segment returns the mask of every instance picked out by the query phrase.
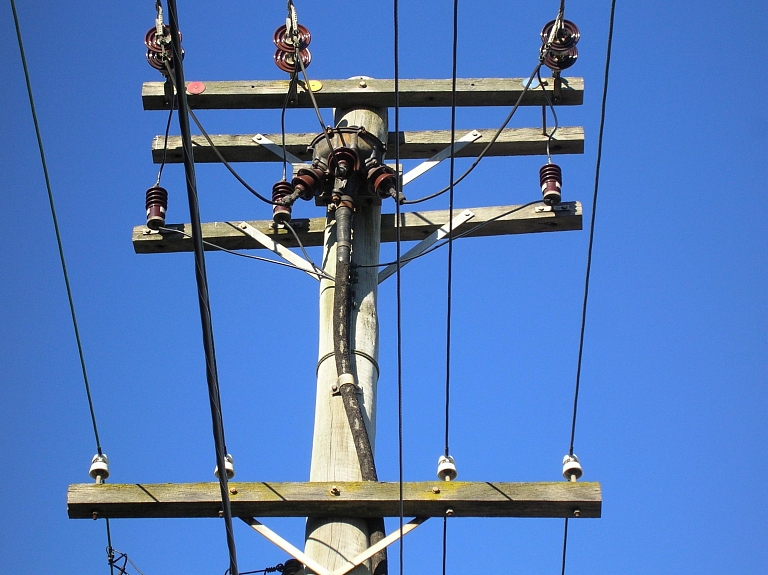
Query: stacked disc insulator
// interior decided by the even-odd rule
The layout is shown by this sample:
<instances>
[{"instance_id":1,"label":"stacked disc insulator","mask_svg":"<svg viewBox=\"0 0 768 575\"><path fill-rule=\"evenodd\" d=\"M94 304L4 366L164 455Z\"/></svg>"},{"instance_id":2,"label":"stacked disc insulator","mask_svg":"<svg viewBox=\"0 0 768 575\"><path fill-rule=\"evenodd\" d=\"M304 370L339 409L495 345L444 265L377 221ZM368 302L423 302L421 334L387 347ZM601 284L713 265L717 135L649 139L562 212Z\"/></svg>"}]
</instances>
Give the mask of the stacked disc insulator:
<instances>
[{"instance_id":1,"label":"stacked disc insulator","mask_svg":"<svg viewBox=\"0 0 768 575\"><path fill-rule=\"evenodd\" d=\"M165 226L165 218L168 205L168 191L158 185L148 189L146 193L146 204L145 202L147 221L147 227L153 230L157 230L161 227Z\"/></svg>"},{"instance_id":2,"label":"stacked disc insulator","mask_svg":"<svg viewBox=\"0 0 768 575\"><path fill-rule=\"evenodd\" d=\"M545 57L544 64L554 72L558 72L571 67L576 61L578 57L578 50L576 46L580 38L580 32L577 26L569 20L562 20L562 26L557 32L550 45L550 48ZM555 19L545 25L541 33L542 42L546 45L549 41L552 30L556 23Z\"/></svg>"},{"instance_id":3,"label":"stacked disc insulator","mask_svg":"<svg viewBox=\"0 0 768 575\"><path fill-rule=\"evenodd\" d=\"M286 197L291 195L293 191L292 185L288 182L283 180L274 184L272 192L272 202L280 202ZM278 224L283 224L291 220L292 206L276 203L273 206L273 221Z\"/></svg>"},{"instance_id":4,"label":"stacked disc insulator","mask_svg":"<svg viewBox=\"0 0 768 575\"><path fill-rule=\"evenodd\" d=\"M299 57L305 69L311 62L311 54L307 48L311 41L311 35L307 28L301 25L297 25L297 33L294 39L289 33L287 26L283 25L274 32L273 41L277 48L274 57L275 62L278 67L285 72L291 74L300 72L301 68L296 57L297 48ZM298 42L298 46L295 45L294 40Z\"/></svg>"},{"instance_id":5,"label":"stacked disc insulator","mask_svg":"<svg viewBox=\"0 0 768 575\"><path fill-rule=\"evenodd\" d=\"M325 175L323 171L315 168L301 168L293 179L291 183L295 191L298 192L299 197L304 200L310 200L320 192L325 179Z\"/></svg>"},{"instance_id":6,"label":"stacked disc insulator","mask_svg":"<svg viewBox=\"0 0 768 575\"><path fill-rule=\"evenodd\" d=\"M148 49L146 55L147 60L150 66L163 73L167 73L165 62L172 63L173 60L170 29L164 25L162 35L158 35L156 27L149 29L145 36L144 42ZM182 47L181 52L181 57L184 58L184 51ZM179 45L181 42L181 32L179 32Z\"/></svg>"},{"instance_id":7,"label":"stacked disc insulator","mask_svg":"<svg viewBox=\"0 0 768 575\"><path fill-rule=\"evenodd\" d=\"M543 196L543 200L546 205L553 206L560 204L561 200L562 174L561 168L557 165L552 163L546 163L540 170L540 183Z\"/></svg>"}]
</instances>

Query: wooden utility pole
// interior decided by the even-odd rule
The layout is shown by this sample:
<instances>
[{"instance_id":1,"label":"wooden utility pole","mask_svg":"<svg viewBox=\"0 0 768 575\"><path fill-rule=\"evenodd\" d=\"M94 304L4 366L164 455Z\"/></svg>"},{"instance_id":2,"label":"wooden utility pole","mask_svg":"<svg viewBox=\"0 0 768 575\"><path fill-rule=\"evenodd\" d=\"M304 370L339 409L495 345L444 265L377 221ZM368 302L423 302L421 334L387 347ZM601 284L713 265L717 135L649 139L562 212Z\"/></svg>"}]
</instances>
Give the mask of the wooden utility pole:
<instances>
[{"instance_id":1,"label":"wooden utility pole","mask_svg":"<svg viewBox=\"0 0 768 575\"><path fill-rule=\"evenodd\" d=\"M369 575L369 559L402 535L398 531L375 543L370 541L369 522L373 519L400 515L400 485L378 481L364 481L342 398L334 394L338 376L334 353L332 318L335 282L323 278L320 283L320 321L315 422L309 483L230 482L231 512L317 575ZM416 518L406 524L403 535L431 517L600 517L602 500L599 483L532 483L448 482L404 482L402 504L404 515ZM373 449L376 431L376 391L379 378L377 300L378 284L391 275L390 271L358 266L378 264L380 241L395 241L395 215L381 213L380 200L361 194L353 217L352 258L354 265L349 330L350 361L365 425ZM336 124L361 127L392 148L394 141L401 142L401 159L431 158L430 165L438 164L451 140L444 131L388 133L387 108L395 103L394 81L359 79L299 82L296 106L312 108L308 88L316 94L319 107L337 107ZM421 241L413 250L422 251L453 229L455 234L468 237L574 230L582 229L581 205L576 201L557 205L490 206L455 210L451 226L447 210L402 213L400 223L402 241ZM71 485L67 496L70 518L186 517L217 517L222 510L218 484ZM281 108L289 85L288 81L250 81L246 82L197 82L187 91L190 108L249 109ZM287 248L298 245L292 234L269 221L203 223L203 239L225 249L270 249L316 278L316 272ZM524 91L525 78L457 80L457 106L511 106L520 95L522 106L541 106L554 97L552 82L539 89ZM540 128L504 129L489 155L563 154L583 152L583 128L562 126L551 141ZM275 135L211 135L214 144L228 161L282 161L282 153L276 153ZM328 211L325 217L291 221L303 246L324 246L322 269L334 278L336 269L336 212ZM154 232L142 225L132 230L135 253L163 253L192 251L188 224L168 224L169 231ZM426 107L450 105L451 80L400 80L401 106ZM256 519L256 517L307 517L305 551L298 549ZM561 78L558 105L577 105L583 102L583 81L579 78ZM311 158L305 148L316 134L286 134L293 167ZM476 155L489 142L496 129L469 131L458 156ZM163 83L145 83L142 92L145 109L168 109ZM194 138L196 162L212 161L216 155L206 140ZM177 140L169 139L168 163L181 162ZM163 161L155 139L152 149L154 162Z\"/></svg>"},{"instance_id":2,"label":"wooden utility pole","mask_svg":"<svg viewBox=\"0 0 768 575\"><path fill-rule=\"evenodd\" d=\"M334 392L338 376L334 356L333 332L334 282L324 278L320 283L319 348L315 417L310 477L312 482L344 482L361 480L360 466L341 396ZM378 323L377 312L378 268L357 268L353 282L350 321L350 345L353 373L358 386L364 419L372 448L375 444L377 382L379 377L378 358ZM369 548L368 523L365 518L310 518L307 522L305 552L332 571ZM376 265L379 261L381 202L373 200L360 202L358 211L354 214L352 255L354 263L360 265ZM363 127L381 141L386 143L388 132L387 109L360 109L336 111L333 125ZM327 213L322 268L333 278L336 273L336 229L333 210ZM357 574L368 573L364 565L352 572Z\"/></svg>"}]
</instances>

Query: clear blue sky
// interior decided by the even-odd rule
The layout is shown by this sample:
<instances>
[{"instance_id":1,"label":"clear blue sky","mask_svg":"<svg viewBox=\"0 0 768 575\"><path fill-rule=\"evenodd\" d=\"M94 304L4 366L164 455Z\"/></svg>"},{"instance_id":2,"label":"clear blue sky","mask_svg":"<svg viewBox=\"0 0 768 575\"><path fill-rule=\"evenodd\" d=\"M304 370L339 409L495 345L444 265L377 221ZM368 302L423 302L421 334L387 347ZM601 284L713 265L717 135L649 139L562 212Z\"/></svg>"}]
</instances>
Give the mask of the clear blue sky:
<instances>
[{"instance_id":1,"label":"clear blue sky","mask_svg":"<svg viewBox=\"0 0 768 575\"><path fill-rule=\"evenodd\" d=\"M759 47L765 2L618 2L576 449L585 467L585 479L603 483L603 518L571 522L568 574L768 573L767 483L768 395L765 216L761 216L766 175L766 88ZM211 482L214 460L191 254L138 256L130 244L131 228L143 222L144 192L155 180L149 142L164 129L165 113L142 111L140 84L161 77L144 62L143 36L154 20L154 1L105 3L19 2L18 7L104 449L112 461L113 482ZM0 9L1 115L0 304L0 573L106 573L104 522L67 520L66 485L86 481L94 445L9 3ZM587 241L588 231L464 240L455 247L451 449L463 480L559 481L561 457L567 452ZM317 339L317 284L303 274L218 253L207 256L228 448L236 458L239 481L303 481L308 477ZM432 480L442 447L446 252L439 252L407 267L403 274L405 473L408 480ZM272 62L272 32L284 21L285 2L207 2L179 0L187 80L284 78ZM296 2L300 19L312 32L312 78L392 77L392 5L381 1ZM556 15L557 2L479 1L460 3L459 75L463 77L521 77L535 65L541 26ZM520 575L559 573L562 520L456 520L450 522L449 574L501 569ZM227 566L224 529L218 520L114 520L114 544L146 573L223 573ZM566 16L581 27L580 58L568 74L586 78L585 106L560 109L561 124L586 127L586 154L557 158L564 171L564 199L584 201L586 224L591 202L609 1L567 3ZM451 2L417 1L401 3L401 77L450 77ZM490 158L456 190L459 208L523 203L537 198L539 158ZM397 478L394 282L380 291L382 349L377 460L382 480ZM202 220L267 219L270 209L252 198L218 165L198 167ZM199 114L211 133L279 132L278 111L224 111ZM439 522L433 520L405 539L407 573L440 572ZM260 569L287 558L242 525L235 525L241 570ZM162 180L170 192L169 222L187 222L182 168L172 164ZM448 129L449 110L403 110L402 129ZM458 130L496 128L508 109L459 109ZM280 176L279 164L240 167L253 186L266 192ZM288 111L288 131L316 131L316 122L308 111ZM297 544L303 540L303 521L295 519L267 523ZM447 184L446 165L411 188L412 197ZM537 126L540 111L524 110L511 125ZM301 218L320 214L306 203L296 210Z\"/></svg>"}]
</instances>

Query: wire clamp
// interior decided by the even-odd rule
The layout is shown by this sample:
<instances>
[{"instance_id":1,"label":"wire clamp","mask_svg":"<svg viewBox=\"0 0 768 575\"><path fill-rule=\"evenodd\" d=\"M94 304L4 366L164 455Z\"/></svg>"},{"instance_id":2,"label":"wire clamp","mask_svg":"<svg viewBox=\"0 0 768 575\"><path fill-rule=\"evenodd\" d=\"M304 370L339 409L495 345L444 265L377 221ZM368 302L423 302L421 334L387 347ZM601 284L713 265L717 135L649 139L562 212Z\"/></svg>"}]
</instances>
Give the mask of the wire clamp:
<instances>
[{"instance_id":1,"label":"wire clamp","mask_svg":"<svg viewBox=\"0 0 768 575\"><path fill-rule=\"evenodd\" d=\"M361 388L356 384L354 376L349 373L345 373L347 374L342 374L338 377L337 381L331 384L331 394L335 396L341 394L341 390L344 385L352 385L357 393L362 393Z\"/></svg>"}]
</instances>

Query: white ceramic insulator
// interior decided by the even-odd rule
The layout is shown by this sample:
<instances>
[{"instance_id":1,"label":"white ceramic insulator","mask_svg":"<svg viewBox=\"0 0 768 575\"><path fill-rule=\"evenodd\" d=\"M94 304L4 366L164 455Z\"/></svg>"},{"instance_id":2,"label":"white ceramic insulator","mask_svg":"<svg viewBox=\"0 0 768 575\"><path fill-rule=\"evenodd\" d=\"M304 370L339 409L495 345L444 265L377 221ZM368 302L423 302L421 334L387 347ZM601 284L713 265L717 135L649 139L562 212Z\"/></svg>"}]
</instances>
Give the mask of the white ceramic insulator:
<instances>
[{"instance_id":1,"label":"white ceramic insulator","mask_svg":"<svg viewBox=\"0 0 768 575\"><path fill-rule=\"evenodd\" d=\"M109 471L109 461L106 455L97 453L92 459L92 462L90 467L89 474L94 480L102 481L108 478L110 474Z\"/></svg>"},{"instance_id":2,"label":"white ceramic insulator","mask_svg":"<svg viewBox=\"0 0 768 575\"><path fill-rule=\"evenodd\" d=\"M226 454L225 459L225 468L226 474L228 479L232 479L235 475L234 462L233 458L230 454ZM214 470L214 474L217 479L219 476L218 464Z\"/></svg>"},{"instance_id":3,"label":"white ceramic insulator","mask_svg":"<svg viewBox=\"0 0 768 575\"><path fill-rule=\"evenodd\" d=\"M580 478L583 474L583 470L578 458L576 455L566 455L563 459L563 477L567 480L574 481Z\"/></svg>"},{"instance_id":4,"label":"white ceramic insulator","mask_svg":"<svg viewBox=\"0 0 768 575\"><path fill-rule=\"evenodd\" d=\"M450 455L448 456L442 455L438 460L438 464L437 475L440 480L447 481L453 481L457 476L457 471L454 459Z\"/></svg>"}]
</instances>

